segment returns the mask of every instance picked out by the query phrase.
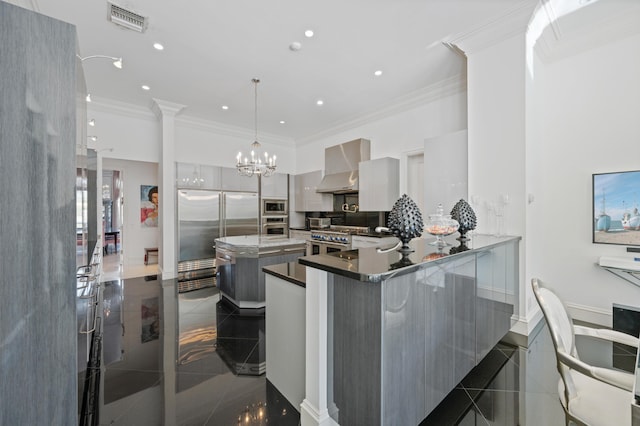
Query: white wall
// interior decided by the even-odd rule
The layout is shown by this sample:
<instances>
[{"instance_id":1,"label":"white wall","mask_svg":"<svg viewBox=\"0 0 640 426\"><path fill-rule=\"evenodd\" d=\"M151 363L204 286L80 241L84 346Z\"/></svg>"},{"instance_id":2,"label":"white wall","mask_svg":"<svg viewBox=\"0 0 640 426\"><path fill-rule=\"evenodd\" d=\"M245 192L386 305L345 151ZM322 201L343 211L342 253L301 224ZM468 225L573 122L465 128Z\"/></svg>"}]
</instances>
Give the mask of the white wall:
<instances>
[{"instance_id":1,"label":"white wall","mask_svg":"<svg viewBox=\"0 0 640 426\"><path fill-rule=\"evenodd\" d=\"M230 129L188 119L181 119L179 115L176 120L176 161L195 164L203 164L227 167L234 167L238 151L248 156L255 136L253 132L241 129ZM295 152L293 140L279 138L259 133L258 137L263 152L267 151L271 155L277 155L278 173L293 173L295 169Z\"/></svg>"},{"instance_id":2,"label":"white wall","mask_svg":"<svg viewBox=\"0 0 640 426\"><path fill-rule=\"evenodd\" d=\"M122 174L124 203L123 216L123 227L121 231L121 245L124 249L123 254L124 266L142 265L144 261L144 247L158 247L159 239L159 229L151 227L142 227L140 220L140 185L158 185L158 167L155 163L104 158L103 163L103 170L120 170ZM161 199L159 209L165 208Z\"/></svg>"},{"instance_id":3,"label":"white wall","mask_svg":"<svg viewBox=\"0 0 640 426\"><path fill-rule=\"evenodd\" d=\"M526 259L525 174L525 37L524 29L519 34L467 54L469 120L468 133L468 189L471 206L475 210L478 222L476 232L493 234L498 232L510 235L522 236L523 240L520 246L520 261L519 314L521 321L520 326L528 327L531 292L525 284ZM497 208L502 210L503 227L498 227Z\"/></svg>"},{"instance_id":4,"label":"white wall","mask_svg":"<svg viewBox=\"0 0 640 426\"><path fill-rule=\"evenodd\" d=\"M359 138L364 138L371 141L371 159L386 157L400 158L403 152L420 150L424 149L424 140L433 137L467 128L467 115L466 92L461 92L446 96L408 110L356 126L352 128L299 145L296 150L296 174L319 170L324 170L324 149L328 147ZM428 168L429 159L425 158L425 168ZM401 174L407 171L401 170Z\"/></svg>"},{"instance_id":5,"label":"white wall","mask_svg":"<svg viewBox=\"0 0 640 426\"><path fill-rule=\"evenodd\" d=\"M640 155L637 150L640 139L640 78L640 35L636 35L548 64L536 61L534 87L536 98L533 103L537 128L527 161L531 176L530 190L535 198L528 211L530 248L529 272L547 281L573 308L574 314L597 318L611 313L611 303L634 304L638 299L638 288L595 266L600 255L625 256L625 247L592 243L592 210L591 175L594 173L640 169Z\"/></svg>"}]
</instances>

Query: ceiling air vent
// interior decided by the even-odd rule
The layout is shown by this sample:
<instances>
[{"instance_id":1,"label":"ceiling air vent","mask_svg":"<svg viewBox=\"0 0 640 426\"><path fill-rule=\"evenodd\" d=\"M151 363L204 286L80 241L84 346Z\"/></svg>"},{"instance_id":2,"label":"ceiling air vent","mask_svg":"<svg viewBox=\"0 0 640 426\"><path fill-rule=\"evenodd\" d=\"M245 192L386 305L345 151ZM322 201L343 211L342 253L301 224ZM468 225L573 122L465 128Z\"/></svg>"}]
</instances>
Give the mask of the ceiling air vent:
<instances>
[{"instance_id":1,"label":"ceiling air vent","mask_svg":"<svg viewBox=\"0 0 640 426\"><path fill-rule=\"evenodd\" d=\"M108 2L108 14L107 19L113 23L128 29L134 30L142 33L146 30L148 22L148 18L131 11L125 9L117 5Z\"/></svg>"}]
</instances>

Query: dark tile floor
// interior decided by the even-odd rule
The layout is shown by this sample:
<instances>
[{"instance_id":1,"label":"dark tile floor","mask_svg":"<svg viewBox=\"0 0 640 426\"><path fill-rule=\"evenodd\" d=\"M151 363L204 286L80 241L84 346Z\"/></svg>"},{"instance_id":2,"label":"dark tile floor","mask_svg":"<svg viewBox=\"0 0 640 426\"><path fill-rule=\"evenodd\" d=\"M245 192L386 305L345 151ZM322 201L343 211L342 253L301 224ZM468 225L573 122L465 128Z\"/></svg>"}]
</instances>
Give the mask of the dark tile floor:
<instances>
[{"instance_id":1,"label":"dark tile floor","mask_svg":"<svg viewBox=\"0 0 640 426\"><path fill-rule=\"evenodd\" d=\"M242 312L222 300L216 287L177 294L174 281L157 281L154 276L104 282L102 310L104 329L99 419L101 425L299 425L299 412L266 379L264 371L265 319L262 311ZM563 416L556 394L557 376L551 343L545 327L530 341L528 349L500 343L483 361L421 424L426 425L563 425Z\"/></svg>"}]
</instances>

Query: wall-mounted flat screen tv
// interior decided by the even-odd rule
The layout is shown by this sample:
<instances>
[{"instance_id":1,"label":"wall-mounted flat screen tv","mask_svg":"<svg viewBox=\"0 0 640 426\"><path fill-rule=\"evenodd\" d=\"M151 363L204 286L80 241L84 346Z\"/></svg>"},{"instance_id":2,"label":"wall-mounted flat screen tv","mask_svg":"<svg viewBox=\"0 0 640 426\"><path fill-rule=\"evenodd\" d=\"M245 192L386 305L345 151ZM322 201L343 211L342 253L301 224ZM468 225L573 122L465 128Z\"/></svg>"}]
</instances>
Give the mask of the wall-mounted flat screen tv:
<instances>
[{"instance_id":1,"label":"wall-mounted flat screen tv","mask_svg":"<svg viewBox=\"0 0 640 426\"><path fill-rule=\"evenodd\" d=\"M617 172L594 174L592 179L593 197L593 243L614 244L633 246L640 246L640 171L627 171L625 172Z\"/></svg>"}]
</instances>

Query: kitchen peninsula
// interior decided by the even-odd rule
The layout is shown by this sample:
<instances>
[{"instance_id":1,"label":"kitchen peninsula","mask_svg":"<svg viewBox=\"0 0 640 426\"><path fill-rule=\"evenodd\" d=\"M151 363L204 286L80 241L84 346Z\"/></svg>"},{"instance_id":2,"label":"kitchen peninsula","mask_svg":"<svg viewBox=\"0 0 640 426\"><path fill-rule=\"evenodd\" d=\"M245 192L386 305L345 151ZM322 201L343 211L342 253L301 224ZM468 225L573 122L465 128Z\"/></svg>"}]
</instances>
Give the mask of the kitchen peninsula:
<instances>
[{"instance_id":1,"label":"kitchen peninsula","mask_svg":"<svg viewBox=\"0 0 640 426\"><path fill-rule=\"evenodd\" d=\"M265 304L265 278L261 268L265 266L284 263L294 261L306 253L306 240L276 236L245 235L245 236L222 237L215 240L216 255L217 285L223 296L241 308L263 308Z\"/></svg>"},{"instance_id":2,"label":"kitchen peninsula","mask_svg":"<svg viewBox=\"0 0 640 426\"><path fill-rule=\"evenodd\" d=\"M413 252L405 258L396 250L386 253L370 248L300 258L299 263L306 266L305 398L301 405L301 425L338 424L386 425L391 424L419 424L514 325L518 315L518 252L520 237L501 237L474 235L466 246L451 238L451 245L439 250L429 243L432 239L413 239L410 244Z\"/></svg>"}]
</instances>

